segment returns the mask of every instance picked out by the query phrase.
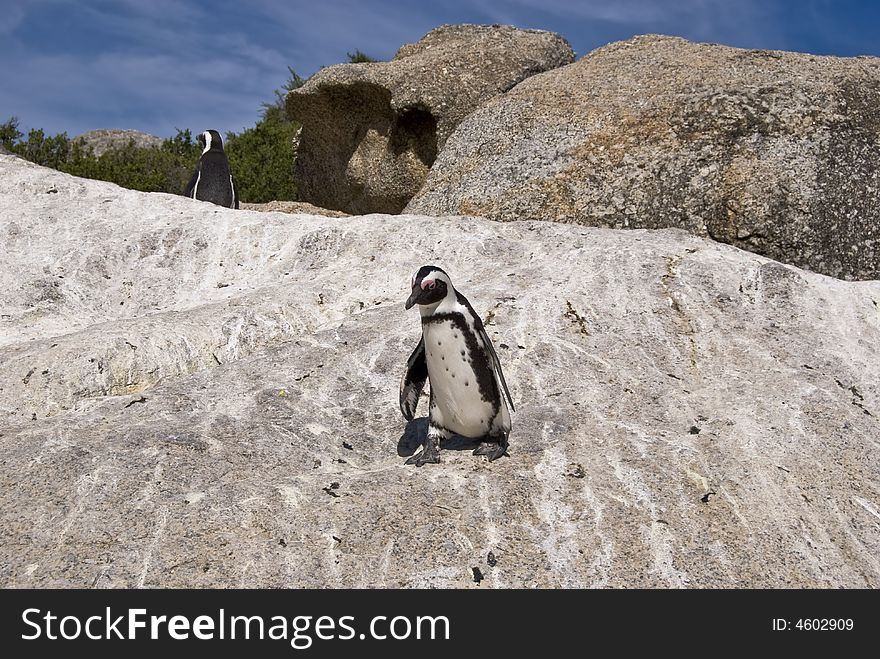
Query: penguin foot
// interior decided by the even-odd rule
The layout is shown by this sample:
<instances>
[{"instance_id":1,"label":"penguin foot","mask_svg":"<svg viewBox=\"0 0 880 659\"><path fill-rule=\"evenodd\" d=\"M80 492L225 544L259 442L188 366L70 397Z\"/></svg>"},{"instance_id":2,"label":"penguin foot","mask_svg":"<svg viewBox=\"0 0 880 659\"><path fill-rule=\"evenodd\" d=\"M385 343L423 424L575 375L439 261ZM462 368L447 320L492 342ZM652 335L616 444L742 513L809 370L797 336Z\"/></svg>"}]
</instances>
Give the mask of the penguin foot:
<instances>
[{"instance_id":1,"label":"penguin foot","mask_svg":"<svg viewBox=\"0 0 880 659\"><path fill-rule=\"evenodd\" d=\"M428 441L421 452L409 458L405 464L413 464L419 468L425 464L433 464L440 463L440 456L439 447L435 444L429 441Z\"/></svg>"},{"instance_id":2,"label":"penguin foot","mask_svg":"<svg viewBox=\"0 0 880 659\"><path fill-rule=\"evenodd\" d=\"M509 457L507 453L507 443L502 441L498 442L484 441L473 451L473 455L482 455L487 457L489 462L506 455Z\"/></svg>"}]
</instances>

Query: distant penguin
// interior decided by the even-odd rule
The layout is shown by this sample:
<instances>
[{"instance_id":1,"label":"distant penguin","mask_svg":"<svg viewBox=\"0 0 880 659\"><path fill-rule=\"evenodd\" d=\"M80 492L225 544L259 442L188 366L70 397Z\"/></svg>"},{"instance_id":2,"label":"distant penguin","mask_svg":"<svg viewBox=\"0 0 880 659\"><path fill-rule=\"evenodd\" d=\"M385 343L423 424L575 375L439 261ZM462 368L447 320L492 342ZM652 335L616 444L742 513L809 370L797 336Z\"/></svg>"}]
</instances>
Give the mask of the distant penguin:
<instances>
[{"instance_id":1,"label":"distant penguin","mask_svg":"<svg viewBox=\"0 0 880 659\"><path fill-rule=\"evenodd\" d=\"M412 420L426 380L430 380L430 393L428 435L421 453L410 458L406 463L418 465L440 462L440 441L453 434L482 440L473 453L486 456L492 461L506 454L511 423L510 410L515 411L497 356L480 318L466 298L454 288L450 277L437 266L423 266L412 278L410 296L405 305L406 310L418 303L422 322L422 338L410 357L400 385L399 407L407 420Z\"/></svg>"},{"instance_id":2,"label":"distant penguin","mask_svg":"<svg viewBox=\"0 0 880 659\"><path fill-rule=\"evenodd\" d=\"M186 189L185 196L198 200L207 201L225 207L239 209L239 199L227 158L223 149L222 140L219 133L215 130L208 130L198 135L198 140L203 148L198 164Z\"/></svg>"}]
</instances>

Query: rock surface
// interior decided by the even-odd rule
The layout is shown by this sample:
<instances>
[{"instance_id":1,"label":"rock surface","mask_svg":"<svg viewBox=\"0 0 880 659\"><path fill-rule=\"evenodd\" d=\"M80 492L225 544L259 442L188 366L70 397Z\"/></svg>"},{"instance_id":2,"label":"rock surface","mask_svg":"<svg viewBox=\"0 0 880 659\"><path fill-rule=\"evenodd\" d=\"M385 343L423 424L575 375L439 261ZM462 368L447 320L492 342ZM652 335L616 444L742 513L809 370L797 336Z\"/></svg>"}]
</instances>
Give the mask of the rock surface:
<instances>
[{"instance_id":1,"label":"rock surface","mask_svg":"<svg viewBox=\"0 0 880 659\"><path fill-rule=\"evenodd\" d=\"M132 139L136 147L143 148L158 148L165 142L163 138L135 130L127 129L96 129L82 134L74 138L74 141L80 141L87 147L91 147L95 156L99 156L111 149L126 147Z\"/></svg>"},{"instance_id":2,"label":"rock surface","mask_svg":"<svg viewBox=\"0 0 880 659\"><path fill-rule=\"evenodd\" d=\"M276 200L265 203L241 203L241 209L265 212L280 212L292 214L302 214L317 215L329 217L345 217L349 215L342 212L318 207L306 202L286 201L280 201Z\"/></svg>"},{"instance_id":3,"label":"rock surface","mask_svg":"<svg viewBox=\"0 0 880 659\"><path fill-rule=\"evenodd\" d=\"M420 188L437 154L458 123L483 102L504 92L531 75L572 62L575 56L566 40L554 33L501 26L456 25L434 29L416 43L403 46L390 62L334 65L318 72L305 85L287 94L287 115L302 123L294 172L300 198L317 205L353 213L385 212L397 214Z\"/></svg>"},{"instance_id":4,"label":"rock surface","mask_svg":"<svg viewBox=\"0 0 880 659\"><path fill-rule=\"evenodd\" d=\"M678 230L625 232L552 223L396 216L329 218L229 210L177 196L141 193L65 175L8 156L0 158L0 234L8 248L0 270L0 585L7 587L242 586L636 587L879 587L880 583L880 282L843 282L800 270ZM424 416L406 426L397 408L397 380L420 331L417 314L402 307L415 268L439 260L487 321L516 405L510 457L489 464L453 442L439 464L419 469L402 465L425 428ZM479 567L486 580L474 584L472 567Z\"/></svg>"},{"instance_id":5,"label":"rock surface","mask_svg":"<svg viewBox=\"0 0 880 659\"><path fill-rule=\"evenodd\" d=\"M574 64L530 78L469 116L445 144L420 194L405 208L407 213L476 215L498 220L541 219L617 228L677 227L821 273L849 279L880 279L880 59L823 57L785 52L744 50L669 37L645 36L599 48Z\"/></svg>"}]
</instances>

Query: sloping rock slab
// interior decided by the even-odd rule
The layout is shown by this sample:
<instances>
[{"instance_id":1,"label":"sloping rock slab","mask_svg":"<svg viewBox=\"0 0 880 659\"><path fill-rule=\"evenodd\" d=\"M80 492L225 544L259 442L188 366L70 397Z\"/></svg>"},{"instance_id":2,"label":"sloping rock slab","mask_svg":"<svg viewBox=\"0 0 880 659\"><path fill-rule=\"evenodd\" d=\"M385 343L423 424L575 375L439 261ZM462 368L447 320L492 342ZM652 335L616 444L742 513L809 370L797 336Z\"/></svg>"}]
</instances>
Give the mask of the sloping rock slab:
<instances>
[{"instance_id":1,"label":"sloping rock slab","mask_svg":"<svg viewBox=\"0 0 880 659\"><path fill-rule=\"evenodd\" d=\"M0 351L3 414L0 423L0 584L7 587L237 586L534 587L880 587L880 311L880 283L835 281L676 230L623 232L541 222L500 223L470 218L375 216L340 219L228 210L172 195L139 193L62 174L0 156L0 236L16 236L2 268L3 347ZM402 465L426 431L424 416L406 425L397 408L397 382L420 330L417 315L402 309L412 271L430 261L443 265L485 318L516 402L510 457L488 464L458 439L444 449L441 464L419 469ZM83 397L74 386L98 350L105 351L105 373L122 360L142 385L135 392ZM56 293L29 307L30 280L65 273ZM474 566L486 577L474 584ZM142 375L159 368L160 380Z\"/></svg>"}]
</instances>

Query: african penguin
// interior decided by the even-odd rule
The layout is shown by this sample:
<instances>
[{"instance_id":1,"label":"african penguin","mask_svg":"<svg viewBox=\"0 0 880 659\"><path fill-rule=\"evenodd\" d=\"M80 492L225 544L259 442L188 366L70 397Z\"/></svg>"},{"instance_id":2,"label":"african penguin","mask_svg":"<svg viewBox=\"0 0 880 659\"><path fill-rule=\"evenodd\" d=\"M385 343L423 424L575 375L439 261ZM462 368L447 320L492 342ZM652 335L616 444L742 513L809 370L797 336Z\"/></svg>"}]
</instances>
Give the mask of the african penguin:
<instances>
[{"instance_id":1,"label":"african penguin","mask_svg":"<svg viewBox=\"0 0 880 659\"><path fill-rule=\"evenodd\" d=\"M198 140L203 148L198 164L186 189L185 196L202 201L208 201L221 206L238 209L239 201L233 178L226 155L223 149L222 140L219 133L215 130L208 130L198 135Z\"/></svg>"},{"instance_id":2,"label":"african penguin","mask_svg":"<svg viewBox=\"0 0 880 659\"><path fill-rule=\"evenodd\" d=\"M430 393L428 435L421 453L410 458L406 463L418 465L440 462L439 450L441 441L453 434L482 440L473 453L487 456L490 462L506 454L511 426L510 410L515 411L497 356L480 318L466 298L455 289L448 275L437 266L422 266L411 279L412 292L405 305L406 310L418 303L422 322L422 338L410 357L400 385L399 407L407 420L413 419L421 392L426 381L430 379Z\"/></svg>"}]
</instances>

